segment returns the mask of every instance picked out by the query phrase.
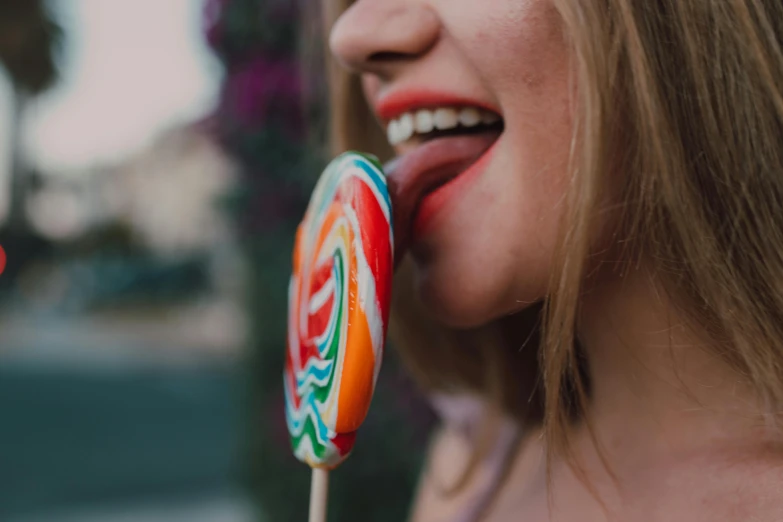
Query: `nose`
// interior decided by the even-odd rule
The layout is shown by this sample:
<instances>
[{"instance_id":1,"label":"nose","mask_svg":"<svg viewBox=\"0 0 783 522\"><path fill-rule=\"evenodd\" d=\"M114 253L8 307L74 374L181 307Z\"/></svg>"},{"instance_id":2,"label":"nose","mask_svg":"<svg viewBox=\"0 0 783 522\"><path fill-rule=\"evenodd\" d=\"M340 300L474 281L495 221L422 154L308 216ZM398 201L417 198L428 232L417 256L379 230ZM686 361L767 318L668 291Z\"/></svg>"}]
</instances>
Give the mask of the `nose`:
<instances>
[{"instance_id":1,"label":"nose","mask_svg":"<svg viewBox=\"0 0 783 522\"><path fill-rule=\"evenodd\" d=\"M335 57L346 67L356 72L376 74L381 77L387 77L402 64L412 61L427 53L435 44L439 38L441 27L439 19L434 11L425 4L413 1L389 0L358 0L341 15L333 27L330 36L330 48Z\"/></svg>"}]
</instances>

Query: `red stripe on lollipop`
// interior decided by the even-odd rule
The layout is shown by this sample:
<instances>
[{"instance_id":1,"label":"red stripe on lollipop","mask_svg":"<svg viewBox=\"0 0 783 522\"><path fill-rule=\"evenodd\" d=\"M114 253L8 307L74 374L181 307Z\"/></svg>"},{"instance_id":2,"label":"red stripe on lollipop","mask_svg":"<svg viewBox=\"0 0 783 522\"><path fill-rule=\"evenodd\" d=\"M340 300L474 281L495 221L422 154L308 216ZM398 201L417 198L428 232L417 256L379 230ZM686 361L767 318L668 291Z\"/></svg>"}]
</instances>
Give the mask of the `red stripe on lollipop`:
<instances>
[{"instance_id":1,"label":"red stripe on lollipop","mask_svg":"<svg viewBox=\"0 0 783 522\"><path fill-rule=\"evenodd\" d=\"M384 315L383 320L384 328L388 323L388 313L392 283L392 279L388 276L392 271L393 259L390 242L378 241L379 237L389 237L389 226L382 209L368 184L360 184L356 183L354 197L354 205L361 208L362 216L362 226L361 230L362 242L365 257L370 264L372 275L375 281L376 295Z\"/></svg>"}]
</instances>

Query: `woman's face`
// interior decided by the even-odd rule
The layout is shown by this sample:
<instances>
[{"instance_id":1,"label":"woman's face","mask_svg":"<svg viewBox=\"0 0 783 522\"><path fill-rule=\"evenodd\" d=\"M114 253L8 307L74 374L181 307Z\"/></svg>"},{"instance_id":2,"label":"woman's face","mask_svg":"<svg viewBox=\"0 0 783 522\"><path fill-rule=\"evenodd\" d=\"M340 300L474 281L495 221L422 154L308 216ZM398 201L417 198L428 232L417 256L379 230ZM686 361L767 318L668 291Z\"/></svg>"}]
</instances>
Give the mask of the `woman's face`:
<instances>
[{"instance_id":1,"label":"woman's face","mask_svg":"<svg viewBox=\"0 0 783 522\"><path fill-rule=\"evenodd\" d=\"M567 168L572 135L569 57L560 18L550 0L357 0L340 18L331 32L330 48L342 63L361 74L365 93L399 158L388 171L395 205L396 233L404 236L415 266L418 292L437 318L454 327L474 327L526 306L545 295L568 181Z\"/></svg>"}]
</instances>

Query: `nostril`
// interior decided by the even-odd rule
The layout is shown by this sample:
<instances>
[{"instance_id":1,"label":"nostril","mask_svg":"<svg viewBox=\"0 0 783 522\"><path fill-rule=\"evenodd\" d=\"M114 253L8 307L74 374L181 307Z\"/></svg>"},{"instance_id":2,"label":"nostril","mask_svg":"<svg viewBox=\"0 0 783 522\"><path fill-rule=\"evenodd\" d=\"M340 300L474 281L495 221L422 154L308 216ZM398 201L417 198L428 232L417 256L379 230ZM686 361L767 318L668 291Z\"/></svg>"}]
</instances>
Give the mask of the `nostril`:
<instances>
[{"instance_id":1,"label":"nostril","mask_svg":"<svg viewBox=\"0 0 783 522\"><path fill-rule=\"evenodd\" d=\"M406 60L411 58L410 56L404 53L383 51L385 52L378 52L374 53L369 56L368 60L374 62L394 62Z\"/></svg>"}]
</instances>

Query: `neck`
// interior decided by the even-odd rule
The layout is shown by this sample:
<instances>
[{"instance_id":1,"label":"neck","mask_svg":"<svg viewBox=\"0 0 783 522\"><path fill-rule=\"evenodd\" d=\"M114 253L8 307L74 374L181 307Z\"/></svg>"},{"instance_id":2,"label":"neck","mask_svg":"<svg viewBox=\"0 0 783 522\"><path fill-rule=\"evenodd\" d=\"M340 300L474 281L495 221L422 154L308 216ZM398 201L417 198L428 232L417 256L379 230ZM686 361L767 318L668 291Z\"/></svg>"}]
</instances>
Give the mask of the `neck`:
<instances>
[{"instance_id":1,"label":"neck","mask_svg":"<svg viewBox=\"0 0 783 522\"><path fill-rule=\"evenodd\" d=\"M586 351L590 369L592 392L588 416L599 440L612 461L629 463L644 458L657 459L664 455L672 456L689 452L740 446L744 448L764 440L764 415L750 385L717 356L717 351L705 334L689 325L648 271L640 267L621 277L605 278L588 293L581 304L579 338Z\"/></svg>"}]
</instances>

